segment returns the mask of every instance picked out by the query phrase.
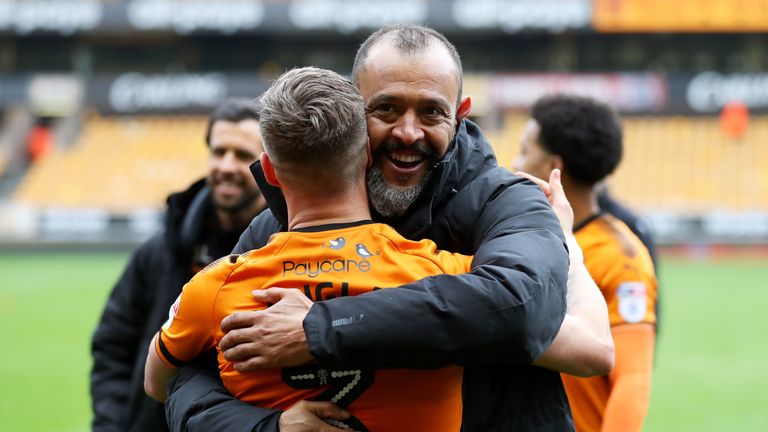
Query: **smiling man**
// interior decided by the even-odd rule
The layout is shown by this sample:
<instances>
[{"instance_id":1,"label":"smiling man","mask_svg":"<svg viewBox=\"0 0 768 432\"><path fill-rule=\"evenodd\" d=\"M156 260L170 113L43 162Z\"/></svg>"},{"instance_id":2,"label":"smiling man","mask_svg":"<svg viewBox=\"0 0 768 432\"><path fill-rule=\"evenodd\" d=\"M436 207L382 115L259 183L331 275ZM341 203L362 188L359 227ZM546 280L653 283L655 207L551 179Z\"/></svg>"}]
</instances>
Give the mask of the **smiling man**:
<instances>
[{"instance_id":1,"label":"smiling man","mask_svg":"<svg viewBox=\"0 0 768 432\"><path fill-rule=\"evenodd\" d=\"M421 194L436 164L442 160L456 132L456 121L467 116L471 104L469 98L460 103L461 79L460 63L455 62L459 55L446 46L435 44L431 49L413 53L409 67L403 67L403 54L410 55L394 44L380 43L361 47L361 51L367 50L365 57L374 61L358 61L352 74L366 102L369 135L376 163L368 172L368 186L372 207L384 217L401 216Z\"/></svg>"},{"instance_id":2,"label":"smiling man","mask_svg":"<svg viewBox=\"0 0 768 432\"><path fill-rule=\"evenodd\" d=\"M463 380L463 431L521 430L565 431L574 429L567 400L558 372L530 365L537 364L584 375L607 372L612 365L612 347L584 353L562 352L557 362L542 361L541 356L555 337L569 333L565 318L568 260L561 227L539 187L498 167L491 148L477 126L466 119L471 107L470 99L462 96L462 68L458 53L442 34L421 26L403 25L382 28L373 34L360 46L351 75L363 98L374 162L366 177L374 220L388 223L408 239L432 238L441 249L474 255L471 272L460 276L438 275L393 289L378 290L358 297L341 297L314 303L309 307L298 291L275 289L254 293L257 299L274 305L262 311L239 313L226 318L221 327L228 332L219 345L238 371L295 366L315 359L322 364L361 364L375 368L434 368L451 364L466 365ZM231 399L214 380L182 371L167 406L173 430L276 430L279 420L281 430L325 430L308 428L301 409L323 418L333 413L319 402L298 404L283 413L249 407ZM272 211L254 219L235 250L236 254L264 246L269 236L287 225L281 196L261 185ZM253 174L264 177L257 165Z\"/></svg>"},{"instance_id":3,"label":"smiling man","mask_svg":"<svg viewBox=\"0 0 768 432\"><path fill-rule=\"evenodd\" d=\"M185 191L169 196L165 229L149 239L134 252L123 274L114 287L92 340L93 366L91 377L91 393L93 404L93 431L167 431L163 405L145 396L143 386L143 368L147 351L141 347L147 344L167 316L167 310L191 276L218 257L229 253L248 222L265 207L265 202L248 168L263 150L260 132L258 107L253 101L234 99L225 102L210 115L205 138L209 149L207 177L196 182Z\"/></svg>"}]
</instances>

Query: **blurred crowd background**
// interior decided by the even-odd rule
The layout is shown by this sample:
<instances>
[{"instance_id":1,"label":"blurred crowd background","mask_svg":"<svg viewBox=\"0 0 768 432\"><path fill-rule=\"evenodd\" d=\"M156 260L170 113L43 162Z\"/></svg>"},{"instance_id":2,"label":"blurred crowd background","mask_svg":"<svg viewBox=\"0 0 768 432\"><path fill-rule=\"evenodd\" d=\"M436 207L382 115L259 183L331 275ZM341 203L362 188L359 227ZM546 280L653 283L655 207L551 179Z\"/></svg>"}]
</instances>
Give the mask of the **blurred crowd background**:
<instances>
[{"instance_id":1,"label":"blurred crowd background","mask_svg":"<svg viewBox=\"0 0 768 432\"><path fill-rule=\"evenodd\" d=\"M388 23L421 22L444 32L460 51L466 72L465 93L473 97L473 117L487 133L503 166L511 164L529 105L540 95L553 92L581 93L607 101L624 115L626 158L609 184L615 195L648 219L661 244L761 244L768 239L768 31L768 3L764 0L516 0L393 0L374 2L355 0L225 0L213 2L192 0L114 0L26 1L0 0L0 242L136 243L156 229L164 197L204 172L205 147L202 134L206 115L227 96L257 96L278 73L295 66L313 65L349 74L357 46L371 30Z\"/></svg>"}]
</instances>

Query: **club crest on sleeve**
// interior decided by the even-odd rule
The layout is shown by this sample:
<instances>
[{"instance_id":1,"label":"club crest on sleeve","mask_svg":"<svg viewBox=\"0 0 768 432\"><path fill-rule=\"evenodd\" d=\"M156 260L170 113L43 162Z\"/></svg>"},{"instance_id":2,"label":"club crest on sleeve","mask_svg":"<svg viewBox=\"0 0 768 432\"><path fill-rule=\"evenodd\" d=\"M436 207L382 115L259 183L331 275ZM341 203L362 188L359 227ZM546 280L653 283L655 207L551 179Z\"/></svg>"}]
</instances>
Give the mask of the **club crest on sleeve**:
<instances>
[{"instance_id":1,"label":"club crest on sleeve","mask_svg":"<svg viewBox=\"0 0 768 432\"><path fill-rule=\"evenodd\" d=\"M637 323L642 321L646 314L647 306L647 289L645 284L641 282L626 282L619 285L617 292L618 302L618 310L622 319L628 323Z\"/></svg>"},{"instance_id":2,"label":"club crest on sleeve","mask_svg":"<svg viewBox=\"0 0 768 432\"><path fill-rule=\"evenodd\" d=\"M168 317L168 318L161 328L165 329L169 329L178 311L180 303L181 298L181 294L180 294L175 301L171 306L169 310Z\"/></svg>"}]
</instances>

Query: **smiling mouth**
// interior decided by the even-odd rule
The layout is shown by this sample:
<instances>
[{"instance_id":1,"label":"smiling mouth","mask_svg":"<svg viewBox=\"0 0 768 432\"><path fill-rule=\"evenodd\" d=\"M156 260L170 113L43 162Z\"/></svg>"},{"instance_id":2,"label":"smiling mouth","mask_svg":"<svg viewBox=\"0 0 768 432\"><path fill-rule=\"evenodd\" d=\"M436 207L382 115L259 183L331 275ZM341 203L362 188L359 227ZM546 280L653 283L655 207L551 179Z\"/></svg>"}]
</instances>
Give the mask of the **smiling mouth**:
<instances>
[{"instance_id":1,"label":"smiling mouth","mask_svg":"<svg viewBox=\"0 0 768 432\"><path fill-rule=\"evenodd\" d=\"M389 159L395 167L402 169L411 169L415 168L421 164L424 160L424 156L420 154L411 152L392 152L387 155Z\"/></svg>"},{"instance_id":2,"label":"smiling mouth","mask_svg":"<svg viewBox=\"0 0 768 432\"><path fill-rule=\"evenodd\" d=\"M225 180L220 180L215 184L215 188L226 193L231 192L238 191L242 189L240 182Z\"/></svg>"}]
</instances>

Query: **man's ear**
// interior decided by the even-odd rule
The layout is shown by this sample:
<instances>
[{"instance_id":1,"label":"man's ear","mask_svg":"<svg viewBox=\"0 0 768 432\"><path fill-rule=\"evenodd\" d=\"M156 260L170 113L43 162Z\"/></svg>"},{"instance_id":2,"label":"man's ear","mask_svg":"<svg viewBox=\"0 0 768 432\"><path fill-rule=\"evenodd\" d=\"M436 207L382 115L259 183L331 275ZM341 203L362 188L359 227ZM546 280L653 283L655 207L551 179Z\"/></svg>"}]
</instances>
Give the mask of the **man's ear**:
<instances>
[{"instance_id":1,"label":"man's ear","mask_svg":"<svg viewBox=\"0 0 768 432\"><path fill-rule=\"evenodd\" d=\"M373 159L370 141L370 138L367 138L367 143L365 147L366 155L367 159L366 166L366 170L371 168L373 164Z\"/></svg>"},{"instance_id":2,"label":"man's ear","mask_svg":"<svg viewBox=\"0 0 768 432\"><path fill-rule=\"evenodd\" d=\"M471 99L468 95L467 97L463 98L458 107L456 115L456 122L458 123L469 116L471 109Z\"/></svg>"},{"instance_id":3,"label":"man's ear","mask_svg":"<svg viewBox=\"0 0 768 432\"><path fill-rule=\"evenodd\" d=\"M266 181L271 185L276 187L280 187L280 183L278 179L273 166L266 152L262 152L259 157Z\"/></svg>"}]
</instances>

